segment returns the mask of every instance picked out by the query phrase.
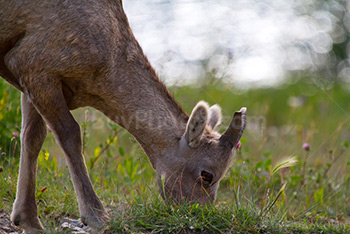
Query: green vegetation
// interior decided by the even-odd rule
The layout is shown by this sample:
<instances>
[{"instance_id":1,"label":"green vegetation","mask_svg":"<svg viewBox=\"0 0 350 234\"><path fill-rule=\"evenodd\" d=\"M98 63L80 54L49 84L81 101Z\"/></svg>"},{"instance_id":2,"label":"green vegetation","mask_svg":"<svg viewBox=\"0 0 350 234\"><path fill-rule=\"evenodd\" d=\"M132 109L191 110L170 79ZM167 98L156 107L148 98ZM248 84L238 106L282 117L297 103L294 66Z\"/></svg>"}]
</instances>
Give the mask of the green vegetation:
<instances>
[{"instance_id":1,"label":"green vegetation","mask_svg":"<svg viewBox=\"0 0 350 234\"><path fill-rule=\"evenodd\" d=\"M156 188L155 173L138 143L123 129L112 123L101 114L91 109L78 110L73 113L81 124L86 160L95 189L112 217L107 233L263 233L350 233L350 112L349 92L338 83L326 89L310 81L290 82L279 87L242 90L227 85L216 79L207 79L201 83L199 87L173 87L169 89L188 113L199 100L205 100L212 104L218 103L222 107L224 118L220 131L224 130L236 110L243 106L248 108L248 125L241 141L241 149L236 153L234 162L220 186L217 201L212 205L202 206L195 204L170 205L162 201ZM79 214L75 195L63 154L55 142L50 131L38 160L37 198L40 216L49 233L53 233L64 217L78 218ZM9 214L15 196L19 157L19 138L16 133L20 131L19 93L10 88L4 81L0 81L0 198L0 208Z\"/></svg>"}]
</instances>

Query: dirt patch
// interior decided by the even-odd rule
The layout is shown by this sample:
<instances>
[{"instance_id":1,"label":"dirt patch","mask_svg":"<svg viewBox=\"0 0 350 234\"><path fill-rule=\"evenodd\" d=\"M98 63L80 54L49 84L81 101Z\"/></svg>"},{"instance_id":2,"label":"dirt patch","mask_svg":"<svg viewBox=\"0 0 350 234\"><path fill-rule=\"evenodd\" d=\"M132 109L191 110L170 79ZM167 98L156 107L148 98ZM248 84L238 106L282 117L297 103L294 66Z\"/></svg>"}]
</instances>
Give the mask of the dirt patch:
<instances>
[{"instance_id":1,"label":"dirt patch","mask_svg":"<svg viewBox=\"0 0 350 234\"><path fill-rule=\"evenodd\" d=\"M91 229L87 226L86 226L78 220L66 218L64 218L61 224L57 229L58 230L67 233L67 232L77 234L89 234L91 233ZM10 215L4 211L0 210L0 234L19 234L23 233L23 231L15 226L11 221L10 219Z\"/></svg>"},{"instance_id":2,"label":"dirt patch","mask_svg":"<svg viewBox=\"0 0 350 234\"><path fill-rule=\"evenodd\" d=\"M10 219L10 215L1 210L0 211L0 234L7 234L9 233L14 234L18 234L22 233L22 230L21 230L15 226L13 224Z\"/></svg>"}]
</instances>

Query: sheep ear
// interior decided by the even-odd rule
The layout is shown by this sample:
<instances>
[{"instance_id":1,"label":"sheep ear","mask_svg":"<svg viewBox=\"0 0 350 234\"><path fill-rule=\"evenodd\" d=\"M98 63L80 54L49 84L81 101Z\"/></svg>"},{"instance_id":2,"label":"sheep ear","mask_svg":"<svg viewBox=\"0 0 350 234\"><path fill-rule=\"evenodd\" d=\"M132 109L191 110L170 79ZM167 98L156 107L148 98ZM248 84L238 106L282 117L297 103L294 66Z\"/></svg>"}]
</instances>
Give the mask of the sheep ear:
<instances>
[{"instance_id":1,"label":"sheep ear","mask_svg":"<svg viewBox=\"0 0 350 234\"><path fill-rule=\"evenodd\" d=\"M188 121L185 134L185 139L188 145L193 148L198 146L200 142L201 137L208 122L208 119L209 107L207 103L203 101L200 101L195 107L192 112Z\"/></svg>"},{"instance_id":2,"label":"sheep ear","mask_svg":"<svg viewBox=\"0 0 350 234\"><path fill-rule=\"evenodd\" d=\"M209 108L209 120L208 125L213 129L221 123L222 116L221 111L221 110L220 106L216 105L214 105Z\"/></svg>"},{"instance_id":3,"label":"sheep ear","mask_svg":"<svg viewBox=\"0 0 350 234\"><path fill-rule=\"evenodd\" d=\"M230 124L226 130L220 138L220 144L223 145L227 146L232 149L233 148L234 148L240 139L242 135L246 125L246 110L248 110L244 107L240 109L240 111L235 112L235 113L232 120Z\"/></svg>"}]
</instances>

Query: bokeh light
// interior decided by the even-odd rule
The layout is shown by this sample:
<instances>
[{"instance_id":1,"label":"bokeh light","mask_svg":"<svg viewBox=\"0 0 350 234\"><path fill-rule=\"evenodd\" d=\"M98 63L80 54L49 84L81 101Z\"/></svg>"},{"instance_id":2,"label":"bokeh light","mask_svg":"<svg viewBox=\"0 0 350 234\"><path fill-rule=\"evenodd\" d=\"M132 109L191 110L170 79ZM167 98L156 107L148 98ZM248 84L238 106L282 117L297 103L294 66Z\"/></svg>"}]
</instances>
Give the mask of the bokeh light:
<instances>
[{"instance_id":1,"label":"bokeh light","mask_svg":"<svg viewBox=\"0 0 350 234\"><path fill-rule=\"evenodd\" d=\"M312 73L319 71L325 75L340 79L350 84L350 64L349 60L350 50L349 36L350 26L350 2L335 0L234 0L130 0L124 2L124 7L134 32L149 59L166 83L172 85L190 83L203 76L208 71L215 71L216 77L245 86L257 85L261 86L279 84L292 72L301 71Z\"/></svg>"}]
</instances>

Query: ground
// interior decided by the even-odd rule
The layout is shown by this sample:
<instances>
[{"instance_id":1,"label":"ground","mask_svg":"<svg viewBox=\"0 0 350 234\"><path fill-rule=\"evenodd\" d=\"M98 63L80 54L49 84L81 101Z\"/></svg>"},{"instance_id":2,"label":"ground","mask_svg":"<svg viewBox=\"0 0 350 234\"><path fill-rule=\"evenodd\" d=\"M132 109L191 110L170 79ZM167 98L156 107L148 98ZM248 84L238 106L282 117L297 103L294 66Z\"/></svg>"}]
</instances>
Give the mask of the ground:
<instances>
[{"instance_id":1,"label":"ground","mask_svg":"<svg viewBox=\"0 0 350 234\"><path fill-rule=\"evenodd\" d=\"M10 219L10 215L4 212L5 211L0 211L0 234L7 233L15 234L20 233L21 233L21 230L15 227L12 223Z\"/></svg>"},{"instance_id":2,"label":"ground","mask_svg":"<svg viewBox=\"0 0 350 234\"><path fill-rule=\"evenodd\" d=\"M90 228L81 223L79 220L77 220L65 218L66 219L63 219L62 223L57 229L58 232L68 232L78 234L87 234L91 233ZM22 233L22 230L18 228L14 225L13 224L10 219L10 214L7 213L3 211L0 211L0 234L18 234Z\"/></svg>"}]
</instances>

